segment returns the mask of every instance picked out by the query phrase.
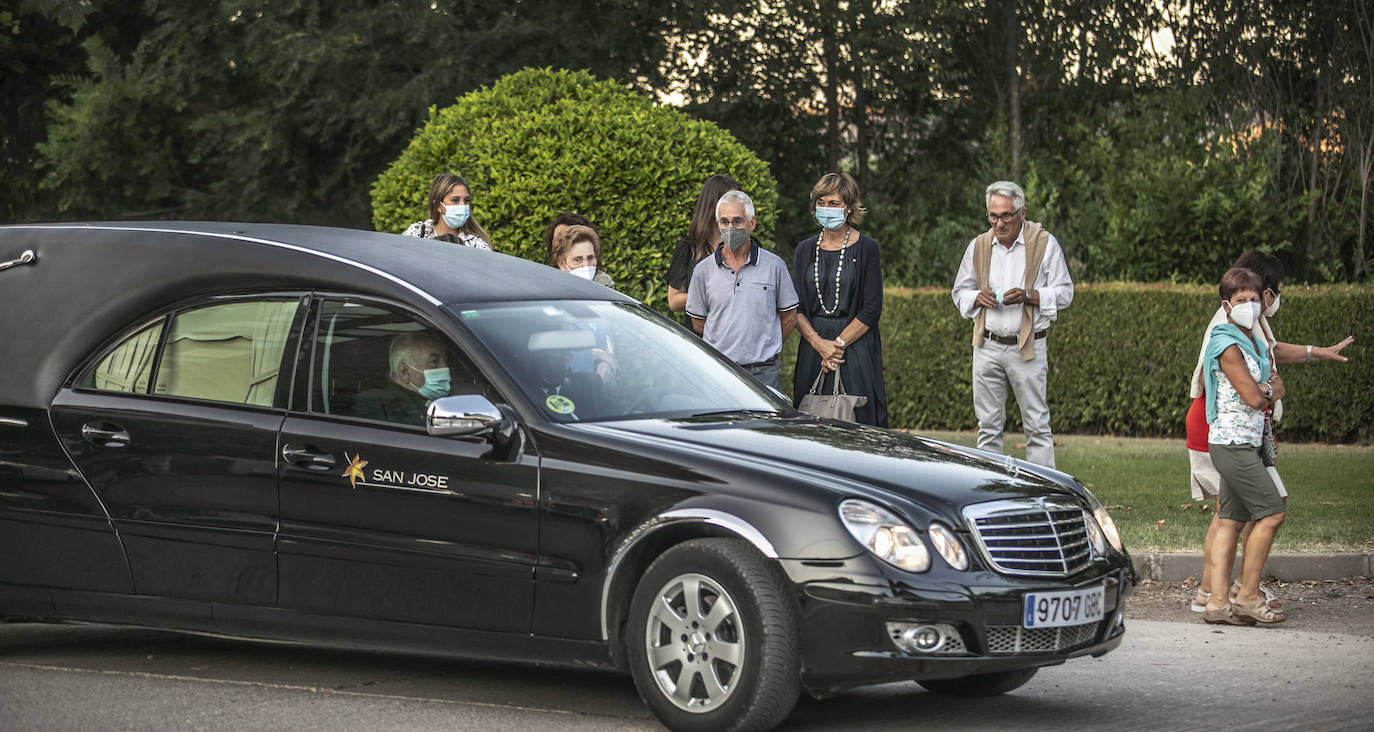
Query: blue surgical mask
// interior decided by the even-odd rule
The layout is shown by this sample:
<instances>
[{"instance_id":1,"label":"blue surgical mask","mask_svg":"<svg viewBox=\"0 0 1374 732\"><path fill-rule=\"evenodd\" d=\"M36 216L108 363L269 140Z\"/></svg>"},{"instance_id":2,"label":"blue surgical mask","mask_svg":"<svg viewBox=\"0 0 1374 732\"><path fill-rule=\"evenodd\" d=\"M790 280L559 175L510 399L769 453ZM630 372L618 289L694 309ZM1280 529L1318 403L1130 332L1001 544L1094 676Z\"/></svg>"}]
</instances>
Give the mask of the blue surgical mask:
<instances>
[{"instance_id":1,"label":"blue surgical mask","mask_svg":"<svg viewBox=\"0 0 1374 732\"><path fill-rule=\"evenodd\" d=\"M451 376L449 367L442 367L424 370L424 384L417 389L418 393L423 397L429 400L433 400L448 395L451 387Z\"/></svg>"},{"instance_id":2,"label":"blue surgical mask","mask_svg":"<svg viewBox=\"0 0 1374 732\"><path fill-rule=\"evenodd\" d=\"M815 218L826 230L835 230L844 225L846 221L845 210L843 207L822 207L818 206L815 210Z\"/></svg>"},{"instance_id":3,"label":"blue surgical mask","mask_svg":"<svg viewBox=\"0 0 1374 732\"><path fill-rule=\"evenodd\" d=\"M468 219L470 214L470 205L449 204L445 204L445 211L443 218L446 224L453 229L458 229L462 227Z\"/></svg>"}]
</instances>

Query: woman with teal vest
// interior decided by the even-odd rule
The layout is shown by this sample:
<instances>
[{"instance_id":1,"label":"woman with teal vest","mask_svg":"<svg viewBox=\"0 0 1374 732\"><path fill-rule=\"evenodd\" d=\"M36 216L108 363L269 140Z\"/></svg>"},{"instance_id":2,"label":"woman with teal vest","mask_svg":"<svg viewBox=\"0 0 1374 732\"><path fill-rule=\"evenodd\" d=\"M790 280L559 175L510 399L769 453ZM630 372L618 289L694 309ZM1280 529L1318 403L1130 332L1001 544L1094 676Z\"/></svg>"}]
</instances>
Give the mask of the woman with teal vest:
<instances>
[{"instance_id":1,"label":"woman with teal vest","mask_svg":"<svg viewBox=\"0 0 1374 732\"><path fill-rule=\"evenodd\" d=\"M1222 277L1218 290L1228 319L1212 328L1203 358L1209 453L1221 480L1216 514L1221 523L1207 548L1211 586L1203 621L1236 625L1269 624L1285 621L1285 616L1268 605L1259 588L1260 576L1275 536L1285 517L1285 503L1260 457L1266 409L1285 395L1283 383L1272 370L1271 355L1265 338L1252 332L1259 324L1263 283L1259 275L1248 269L1231 268ZM1237 539L1246 522L1255 522L1245 541L1240 576L1241 588L1232 602L1228 597Z\"/></svg>"}]
</instances>

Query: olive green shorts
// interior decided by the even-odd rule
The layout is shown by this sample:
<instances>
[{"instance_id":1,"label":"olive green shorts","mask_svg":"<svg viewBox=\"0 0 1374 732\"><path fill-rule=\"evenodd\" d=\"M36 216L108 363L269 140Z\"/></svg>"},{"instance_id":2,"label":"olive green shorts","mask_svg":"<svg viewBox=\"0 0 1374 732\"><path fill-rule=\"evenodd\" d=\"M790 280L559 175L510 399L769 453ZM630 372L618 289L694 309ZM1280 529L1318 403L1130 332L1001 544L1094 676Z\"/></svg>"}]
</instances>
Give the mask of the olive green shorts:
<instances>
[{"instance_id":1,"label":"olive green shorts","mask_svg":"<svg viewBox=\"0 0 1374 732\"><path fill-rule=\"evenodd\" d=\"M1286 511L1286 507L1277 487L1260 459L1258 447L1246 445L1227 445L1209 444L1209 452L1213 464L1221 477L1216 514L1221 518L1244 522L1256 520Z\"/></svg>"}]
</instances>

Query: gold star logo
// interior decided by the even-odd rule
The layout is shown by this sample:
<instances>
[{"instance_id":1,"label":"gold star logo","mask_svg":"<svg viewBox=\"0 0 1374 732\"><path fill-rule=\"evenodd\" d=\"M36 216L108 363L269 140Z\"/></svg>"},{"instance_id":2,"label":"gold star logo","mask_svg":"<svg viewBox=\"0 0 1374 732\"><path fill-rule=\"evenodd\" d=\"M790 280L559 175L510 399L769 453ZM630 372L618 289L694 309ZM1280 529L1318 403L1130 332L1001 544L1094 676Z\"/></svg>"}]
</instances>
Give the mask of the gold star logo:
<instances>
[{"instance_id":1,"label":"gold star logo","mask_svg":"<svg viewBox=\"0 0 1374 732\"><path fill-rule=\"evenodd\" d=\"M350 463L343 473L343 476L349 478L351 486L356 489L356 479L366 479L362 469L368 464L368 461L362 459L360 454L356 454L350 459ZM344 456L348 458L346 451Z\"/></svg>"}]
</instances>

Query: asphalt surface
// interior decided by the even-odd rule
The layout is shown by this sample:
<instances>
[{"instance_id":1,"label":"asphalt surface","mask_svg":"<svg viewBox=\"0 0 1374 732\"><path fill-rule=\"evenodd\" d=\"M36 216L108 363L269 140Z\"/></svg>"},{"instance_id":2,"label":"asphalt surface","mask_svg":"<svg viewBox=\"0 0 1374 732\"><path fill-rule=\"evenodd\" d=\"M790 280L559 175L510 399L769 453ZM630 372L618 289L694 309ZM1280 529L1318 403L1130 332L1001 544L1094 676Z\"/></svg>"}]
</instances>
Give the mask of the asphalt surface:
<instances>
[{"instance_id":1,"label":"asphalt surface","mask_svg":"<svg viewBox=\"0 0 1374 732\"><path fill-rule=\"evenodd\" d=\"M18 730L232 730L272 728L286 730L658 730L642 706L628 677L607 673L338 650L96 626L0 625L0 728ZM871 687L823 701L804 698L781 730L997 729L1062 730L1066 728L1199 729L1220 725L1245 728L1368 729L1374 710L1367 674L1374 665L1374 636L1271 628L1228 628L1188 622L1134 621L1120 649L1099 659L1079 659L1043 670L1025 687L1002 697L969 701L938 697L908 682Z\"/></svg>"}]
</instances>

